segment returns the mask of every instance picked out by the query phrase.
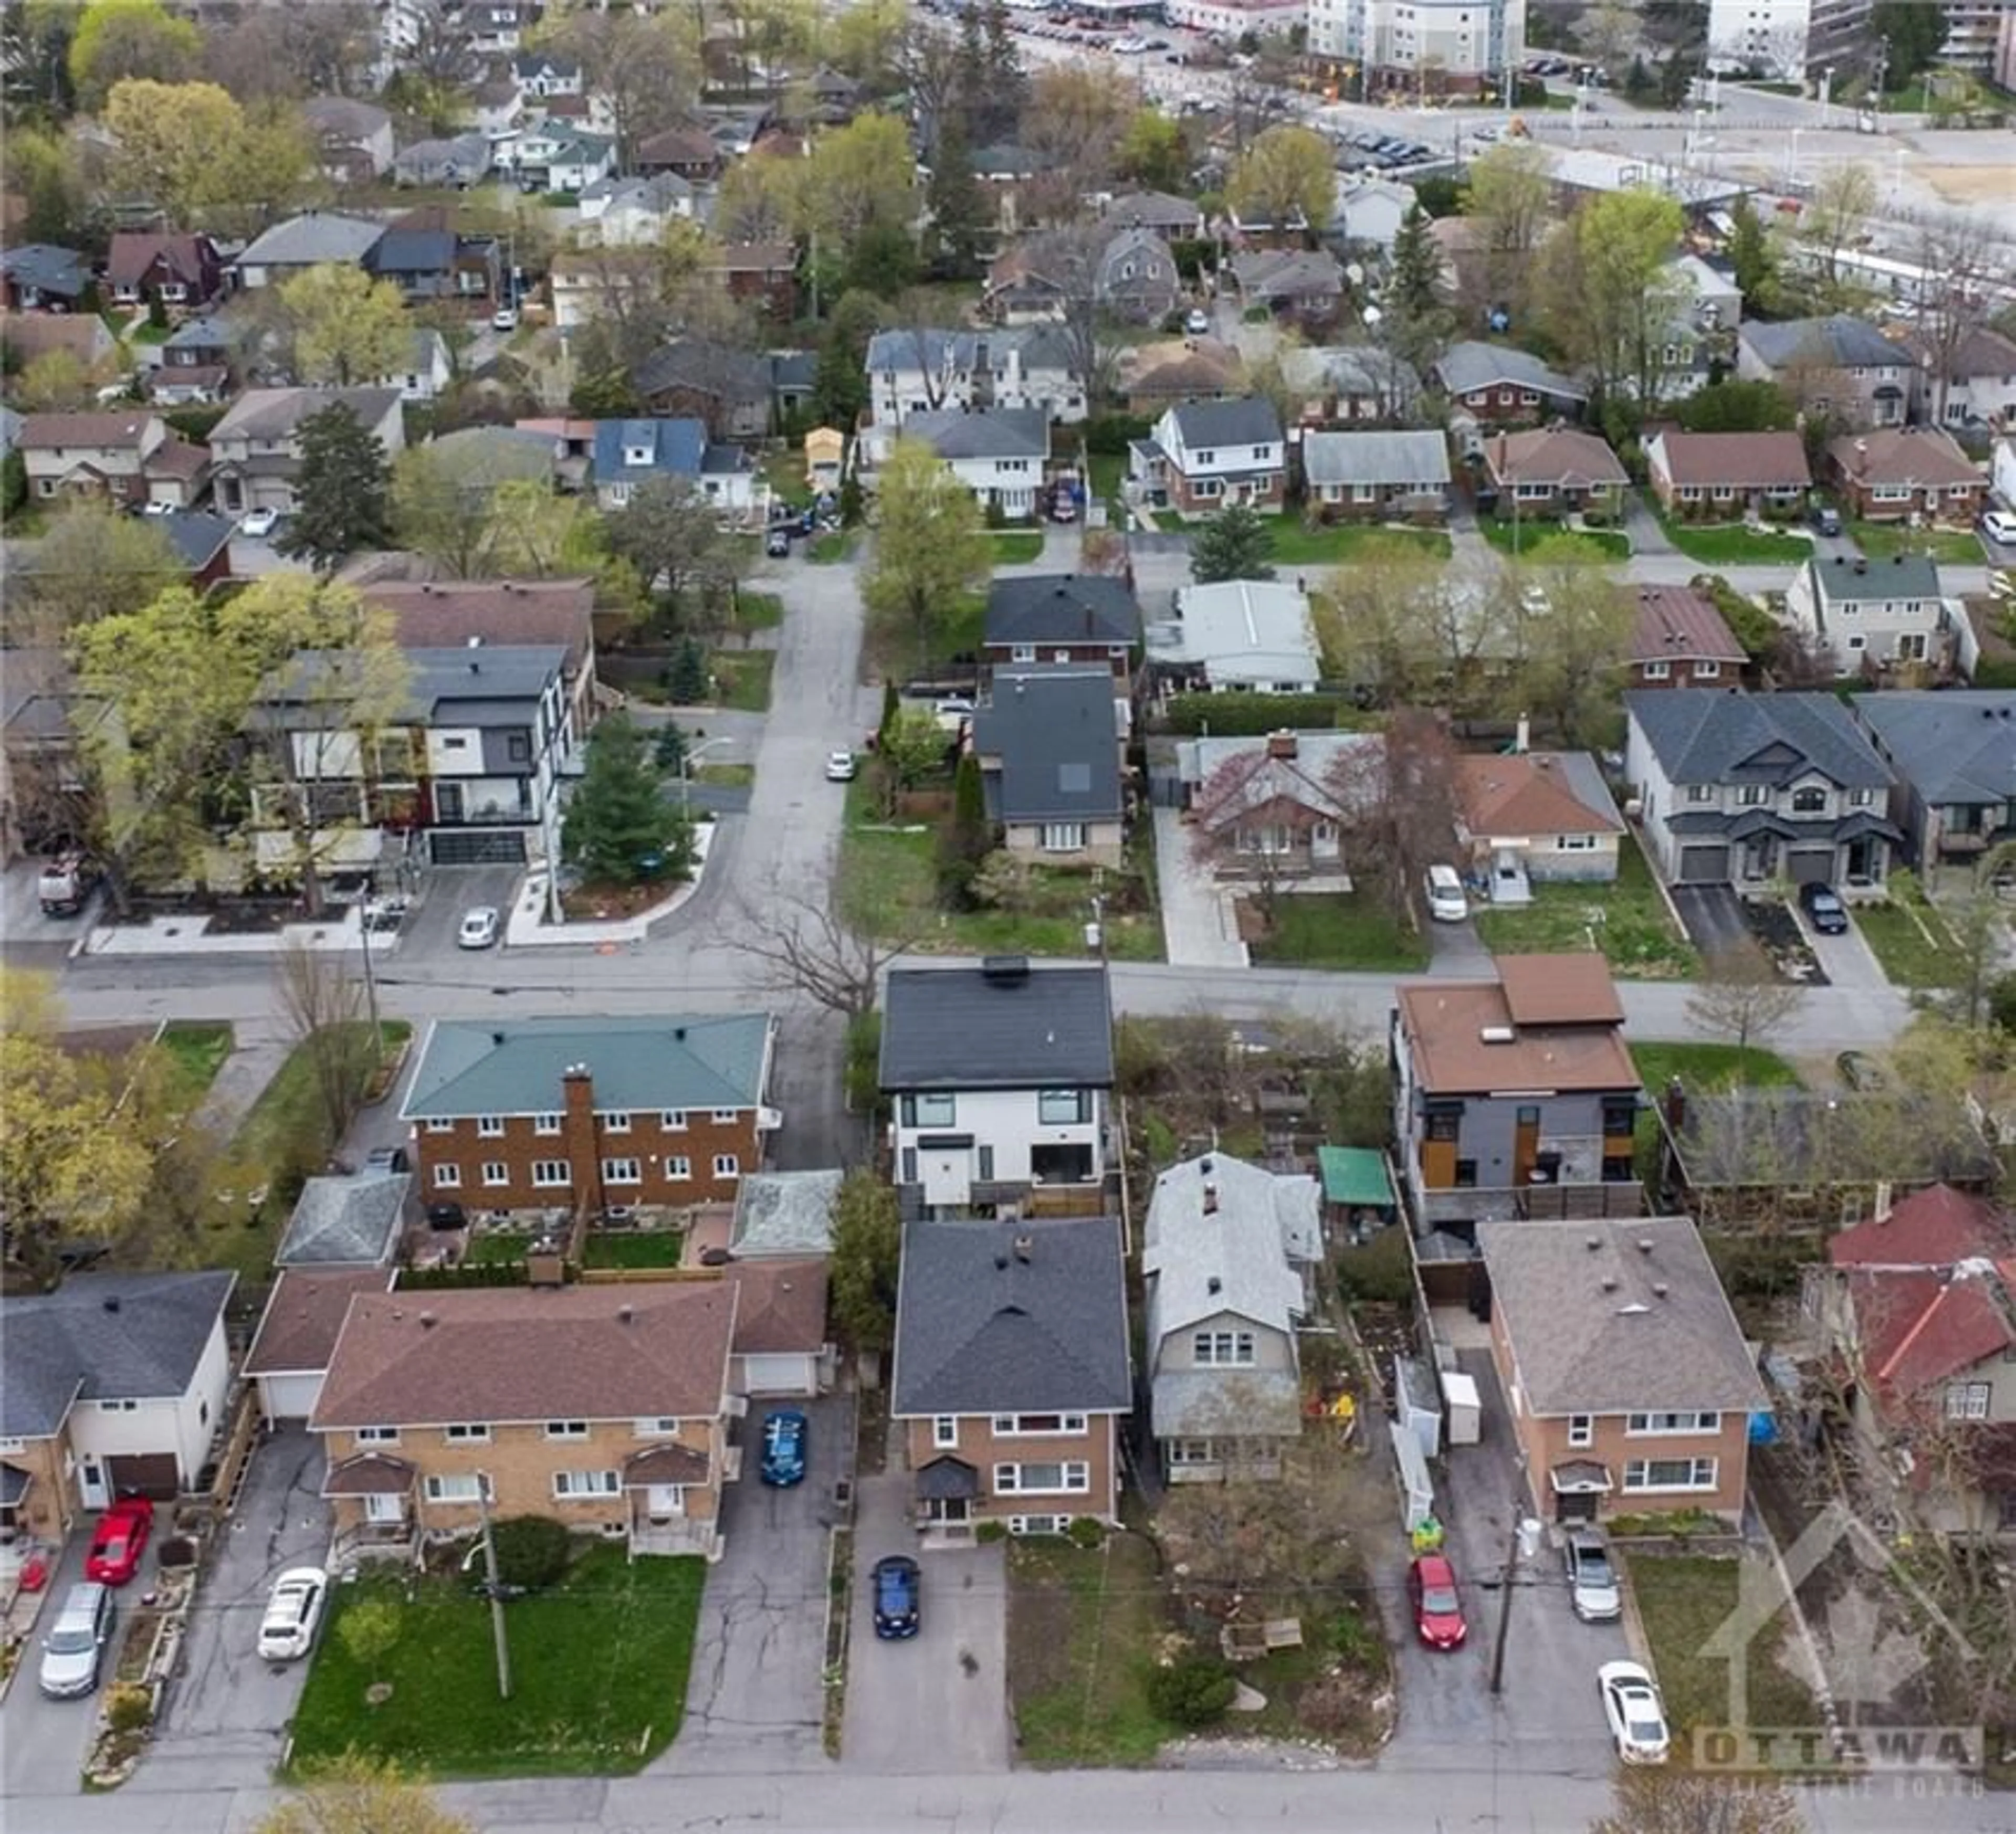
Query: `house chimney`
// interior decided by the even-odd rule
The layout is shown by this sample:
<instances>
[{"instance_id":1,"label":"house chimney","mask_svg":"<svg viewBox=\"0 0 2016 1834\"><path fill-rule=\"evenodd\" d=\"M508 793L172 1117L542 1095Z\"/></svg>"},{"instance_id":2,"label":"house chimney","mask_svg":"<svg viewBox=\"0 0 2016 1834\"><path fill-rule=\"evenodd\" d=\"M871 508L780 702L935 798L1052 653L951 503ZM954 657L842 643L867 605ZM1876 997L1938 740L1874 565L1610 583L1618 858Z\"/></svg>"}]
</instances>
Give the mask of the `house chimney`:
<instances>
[{"instance_id":1,"label":"house chimney","mask_svg":"<svg viewBox=\"0 0 2016 1834\"><path fill-rule=\"evenodd\" d=\"M635 1308L633 1305L627 1302L618 1307L616 1316L619 1322L626 1325L632 1324L635 1318Z\"/></svg>"},{"instance_id":2,"label":"house chimney","mask_svg":"<svg viewBox=\"0 0 2016 1834\"><path fill-rule=\"evenodd\" d=\"M1033 1237L1024 1233L1016 1237L1013 1242L1013 1250L1016 1260L1024 1265L1031 1261L1033 1246Z\"/></svg>"},{"instance_id":3,"label":"house chimney","mask_svg":"<svg viewBox=\"0 0 2016 1834\"><path fill-rule=\"evenodd\" d=\"M1523 756L1530 750L1530 720L1528 714L1523 711L1518 715L1516 725L1514 747L1515 754Z\"/></svg>"},{"instance_id":4,"label":"house chimney","mask_svg":"<svg viewBox=\"0 0 2016 1834\"><path fill-rule=\"evenodd\" d=\"M1214 1297L1221 1294L1222 1290L1222 1281L1217 1275L1208 1277L1207 1286L1208 1293Z\"/></svg>"},{"instance_id":5,"label":"house chimney","mask_svg":"<svg viewBox=\"0 0 2016 1834\"><path fill-rule=\"evenodd\" d=\"M1684 1086L1679 1077L1675 1077L1669 1081L1665 1093L1664 1102L1665 1117L1669 1129L1677 1133L1684 1124L1687 1115L1687 1102Z\"/></svg>"},{"instance_id":6,"label":"house chimney","mask_svg":"<svg viewBox=\"0 0 2016 1834\"><path fill-rule=\"evenodd\" d=\"M1586 1249L1590 1252L1599 1252L1602 1246L1602 1238L1599 1235L1593 1234L1586 1237Z\"/></svg>"},{"instance_id":7,"label":"house chimney","mask_svg":"<svg viewBox=\"0 0 2016 1834\"><path fill-rule=\"evenodd\" d=\"M571 1168L573 1201L578 1205L585 1205L592 1213L599 1213L605 1203L594 1108L594 1085L589 1066L582 1063L568 1066L563 1077L563 1147Z\"/></svg>"},{"instance_id":8,"label":"house chimney","mask_svg":"<svg viewBox=\"0 0 2016 1834\"><path fill-rule=\"evenodd\" d=\"M1270 734L1266 742L1266 756L1270 758L1292 761L1298 756L1298 745L1296 734L1290 730Z\"/></svg>"},{"instance_id":9,"label":"house chimney","mask_svg":"<svg viewBox=\"0 0 2016 1834\"><path fill-rule=\"evenodd\" d=\"M1219 1189L1214 1183L1205 1183L1202 1192L1202 1214L1207 1216L1217 1214L1219 1206Z\"/></svg>"},{"instance_id":10,"label":"house chimney","mask_svg":"<svg viewBox=\"0 0 2016 1834\"><path fill-rule=\"evenodd\" d=\"M1866 439L1859 438L1855 441L1853 450L1854 470L1858 477L1867 474L1868 464L1869 448Z\"/></svg>"}]
</instances>

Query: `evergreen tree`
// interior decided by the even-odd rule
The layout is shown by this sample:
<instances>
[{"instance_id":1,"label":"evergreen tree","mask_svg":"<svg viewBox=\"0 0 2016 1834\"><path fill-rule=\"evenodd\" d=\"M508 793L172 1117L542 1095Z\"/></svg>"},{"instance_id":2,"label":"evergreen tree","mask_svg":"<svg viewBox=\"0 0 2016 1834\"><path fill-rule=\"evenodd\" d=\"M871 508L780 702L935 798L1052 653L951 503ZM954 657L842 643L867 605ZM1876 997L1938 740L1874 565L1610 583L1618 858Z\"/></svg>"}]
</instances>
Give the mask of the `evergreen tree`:
<instances>
[{"instance_id":1,"label":"evergreen tree","mask_svg":"<svg viewBox=\"0 0 2016 1834\"><path fill-rule=\"evenodd\" d=\"M1424 372L1446 344L1453 327L1453 318L1444 297L1445 268L1440 248L1430 231L1431 218L1418 204L1410 207L1395 236L1384 300L1386 318L1385 340L1391 351L1420 372Z\"/></svg>"},{"instance_id":2,"label":"evergreen tree","mask_svg":"<svg viewBox=\"0 0 2016 1834\"><path fill-rule=\"evenodd\" d=\"M940 833L938 873L941 901L956 908L966 906L972 880L993 844L993 826L986 813L983 778L977 755L968 751L961 756L955 774L953 807L951 822Z\"/></svg>"},{"instance_id":3,"label":"evergreen tree","mask_svg":"<svg viewBox=\"0 0 2016 1834\"><path fill-rule=\"evenodd\" d=\"M1268 581L1276 577L1270 560L1273 545L1273 532L1249 505L1233 503L1202 523L1192 542L1192 573L1200 584L1234 580Z\"/></svg>"},{"instance_id":4,"label":"evergreen tree","mask_svg":"<svg viewBox=\"0 0 2016 1834\"><path fill-rule=\"evenodd\" d=\"M1697 68L1694 60L1685 54L1677 51L1671 54L1660 67L1658 81L1660 102L1665 109L1678 110L1686 105L1695 78Z\"/></svg>"},{"instance_id":5,"label":"evergreen tree","mask_svg":"<svg viewBox=\"0 0 2016 1834\"><path fill-rule=\"evenodd\" d=\"M644 735L627 714L619 712L603 721L589 739L585 771L566 811L562 834L562 854L592 883L624 886L665 878L689 877L693 851L691 830L678 809L666 800L660 771L647 750Z\"/></svg>"},{"instance_id":6,"label":"evergreen tree","mask_svg":"<svg viewBox=\"0 0 2016 1834\"><path fill-rule=\"evenodd\" d=\"M981 244L986 229L985 200L973 169L963 123L956 120L944 124L932 161L928 202L931 218L931 273L933 279L964 281L977 276L981 266Z\"/></svg>"},{"instance_id":7,"label":"evergreen tree","mask_svg":"<svg viewBox=\"0 0 2016 1834\"><path fill-rule=\"evenodd\" d=\"M885 680L883 707L877 728L877 747L885 741L891 728L902 712L900 692L895 681L892 678Z\"/></svg>"},{"instance_id":8,"label":"evergreen tree","mask_svg":"<svg viewBox=\"0 0 2016 1834\"><path fill-rule=\"evenodd\" d=\"M653 749L653 761L663 776L675 777L680 775L688 754L684 732L675 721L660 727Z\"/></svg>"},{"instance_id":9,"label":"evergreen tree","mask_svg":"<svg viewBox=\"0 0 2016 1834\"><path fill-rule=\"evenodd\" d=\"M306 559L317 573L326 576L350 554L385 545L390 538L389 466L382 441L365 427L349 407L338 401L301 421L298 433L300 458L295 485L296 508L275 546L287 558Z\"/></svg>"},{"instance_id":10,"label":"evergreen tree","mask_svg":"<svg viewBox=\"0 0 2016 1834\"><path fill-rule=\"evenodd\" d=\"M670 699L676 705L694 706L705 702L709 691L709 674L706 653L697 638L688 637L682 640L664 671L664 684Z\"/></svg>"},{"instance_id":11,"label":"evergreen tree","mask_svg":"<svg viewBox=\"0 0 2016 1834\"><path fill-rule=\"evenodd\" d=\"M1739 195L1730 207L1732 226L1729 250L1733 275L1748 307L1759 311L1769 311L1777 293L1778 261L1766 229L1747 195Z\"/></svg>"}]
</instances>

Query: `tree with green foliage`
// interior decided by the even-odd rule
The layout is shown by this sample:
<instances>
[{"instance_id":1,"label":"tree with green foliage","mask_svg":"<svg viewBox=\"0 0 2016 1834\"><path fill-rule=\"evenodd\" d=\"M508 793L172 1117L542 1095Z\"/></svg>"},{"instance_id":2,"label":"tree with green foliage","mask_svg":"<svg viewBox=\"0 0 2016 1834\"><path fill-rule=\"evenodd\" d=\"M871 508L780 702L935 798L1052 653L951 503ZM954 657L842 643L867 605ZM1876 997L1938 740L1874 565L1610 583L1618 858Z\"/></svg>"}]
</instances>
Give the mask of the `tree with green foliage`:
<instances>
[{"instance_id":1,"label":"tree with green foliage","mask_svg":"<svg viewBox=\"0 0 2016 1834\"><path fill-rule=\"evenodd\" d=\"M1747 194L1740 194L1730 207L1732 226L1728 251L1733 278L1747 307L1754 311L1769 312L1777 304L1779 283L1779 254L1766 227Z\"/></svg>"},{"instance_id":2,"label":"tree with green foliage","mask_svg":"<svg viewBox=\"0 0 2016 1834\"><path fill-rule=\"evenodd\" d=\"M884 1351L892 1345L902 1230L898 1193L869 1167L862 1167L848 1174L836 1199L833 1212L830 1271L832 1314L842 1340L856 1353Z\"/></svg>"},{"instance_id":3,"label":"tree with green foliage","mask_svg":"<svg viewBox=\"0 0 2016 1834\"><path fill-rule=\"evenodd\" d=\"M11 516L25 504L28 492L28 482L24 456L17 448L9 450L0 462L0 516Z\"/></svg>"},{"instance_id":4,"label":"tree with green foliage","mask_svg":"<svg viewBox=\"0 0 2016 1834\"><path fill-rule=\"evenodd\" d=\"M1335 201L1336 176L1332 148L1319 133L1298 124L1270 128L1259 135L1233 167L1226 184L1226 201L1244 221L1287 227L1299 218L1309 235L1322 235L1330 223Z\"/></svg>"},{"instance_id":5,"label":"tree with green foliage","mask_svg":"<svg viewBox=\"0 0 2016 1834\"><path fill-rule=\"evenodd\" d=\"M220 233L245 232L289 207L311 176L311 145L297 113L264 106L249 110L220 85L206 82L164 82L133 77L115 84L100 113L100 124L113 144L106 159L108 182L121 200L146 203L174 224L201 224Z\"/></svg>"},{"instance_id":6,"label":"tree with green foliage","mask_svg":"<svg viewBox=\"0 0 2016 1834\"><path fill-rule=\"evenodd\" d=\"M9 642L24 645L66 646L77 631L98 618L135 613L186 577L186 569L157 520L123 515L103 499L95 497L70 502L52 520L34 552L33 564L15 570L2 617Z\"/></svg>"},{"instance_id":7,"label":"tree with green foliage","mask_svg":"<svg viewBox=\"0 0 2016 1834\"><path fill-rule=\"evenodd\" d=\"M995 825L987 815L983 775L977 756L970 751L963 751L955 771L952 814L949 824L940 832L938 877L941 901L955 908L963 908L968 898L972 878L995 844Z\"/></svg>"},{"instance_id":8,"label":"tree with green foliage","mask_svg":"<svg viewBox=\"0 0 2016 1834\"><path fill-rule=\"evenodd\" d=\"M64 244L87 218L89 207L87 185L74 146L68 138L49 128L10 125L6 138L7 180L9 192L21 201L23 212L15 232L22 239ZM0 20L17 16L21 9L9 8Z\"/></svg>"},{"instance_id":9,"label":"tree with green foliage","mask_svg":"<svg viewBox=\"0 0 2016 1834\"><path fill-rule=\"evenodd\" d=\"M993 553L973 493L923 441L899 437L881 468L877 500L880 512L873 555L859 587L875 637L885 655L894 655L906 641L911 645L918 674L930 671L934 645L962 598L985 584L991 570Z\"/></svg>"},{"instance_id":10,"label":"tree with green foliage","mask_svg":"<svg viewBox=\"0 0 2016 1834\"><path fill-rule=\"evenodd\" d=\"M1699 70L1698 60L1683 52L1675 50L1659 66L1657 85L1661 106L1676 112L1685 106Z\"/></svg>"},{"instance_id":11,"label":"tree with green foliage","mask_svg":"<svg viewBox=\"0 0 2016 1834\"><path fill-rule=\"evenodd\" d=\"M942 125L932 158L927 202L931 221L929 268L932 279L964 282L980 273L982 243L989 228L988 205L974 171L963 124L956 119Z\"/></svg>"},{"instance_id":12,"label":"tree with green foliage","mask_svg":"<svg viewBox=\"0 0 2016 1834\"><path fill-rule=\"evenodd\" d=\"M897 231L901 241L914 247L912 227L916 212L916 168L906 124L894 115L871 111L815 137L803 170L799 229L819 238L823 252L844 269L855 267L860 246L874 232Z\"/></svg>"},{"instance_id":13,"label":"tree with green foliage","mask_svg":"<svg viewBox=\"0 0 2016 1834\"><path fill-rule=\"evenodd\" d=\"M892 815L898 811L900 797L916 788L943 764L952 743L934 714L921 710L905 710L890 722L879 736L874 764L882 785L885 812Z\"/></svg>"},{"instance_id":14,"label":"tree with green foliage","mask_svg":"<svg viewBox=\"0 0 2016 1834\"><path fill-rule=\"evenodd\" d=\"M585 769L564 815L561 837L563 855L592 883L621 886L690 877L693 855L692 832L682 814L665 797L663 781L640 730L627 714L618 712L602 721L588 739Z\"/></svg>"},{"instance_id":15,"label":"tree with green foliage","mask_svg":"<svg viewBox=\"0 0 2016 1834\"><path fill-rule=\"evenodd\" d=\"M1529 141L1506 142L1493 146L1469 164L1462 214L1478 225L1484 246L1478 272L1484 297L1467 304L1506 308L1517 329L1521 325L1539 276L1534 256L1557 218L1551 155Z\"/></svg>"},{"instance_id":16,"label":"tree with green foliage","mask_svg":"<svg viewBox=\"0 0 2016 1834\"><path fill-rule=\"evenodd\" d=\"M1117 156L1119 176L1147 189L1179 193L1188 184L1190 166L1188 152L1180 122L1157 107L1145 106L1136 109L1121 138Z\"/></svg>"},{"instance_id":17,"label":"tree with green foliage","mask_svg":"<svg viewBox=\"0 0 2016 1834\"><path fill-rule=\"evenodd\" d=\"M415 333L398 286L388 280L377 280L355 263L329 262L304 268L280 282L276 298L293 344L294 372L302 383L344 387L369 384L403 372L408 366Z\"/></svg>"},{"instance_id":18,"label":"tree with green foliage","mask_svg":"<svg viewBox=\"0 0 2016 1834\"><path fill-rule=\"evenodd\" d=\"M820 345L812 406L820 423L851 433L869 401L864 367L868 343L879 326L884 308L880 297L872 292L858 290L842 293L833 304Z\"/></svg>"},{"instance_id":19,"label":"tree with green foliage","mask_svg":"<svg viewBox=\"0 0 2016 1834\"><path fill-rule=\"evenodd\" d=\"M351 1602L341 1613L337 1626L337 1639L351 1662L371 1676L374 1686L379 1682L383 1662L403 1635L404 1620L398 1606L389 1598L374 1598Z\"/></svg>"},{"instance_id":20,"label":"tree with green foliage","mask_svg":"<svg viewBox=\"0 0 2016 1834\"><path fill-rule=\"evenodd\" d=\"M69 50L69 70L79 106L87 112L99 109L116 83L140 77L164 83L183 83L196 74L203 48L201 31L194 21L174 15L158 0L94 0L81 11Z\"/></svg>"},{"instance_id":21,"label":"tree with green foliage","mask_svg":"<svg viewBox=\"0 0 2016 1834\"><path fill-rule=\"evenodd\" d=\"M390 469L383 444L345 402L338 400L301 420L297 437L300 455L295 485L296 509L275 545L286 558L305 559L319 575L328 576L350 554L385 545L391 534Z\"/></svg>"},{"instance_id":22,"label":"tree with green foliage","mask_svg":"<svg viewBox=\"0 0 2016 1834\"><path fill-rule=\"evenodd\" d=\"M671 700L675 705L694 706L706 703L711 689L707 650L697 639L689 635L680 642L665 670L664 686Z\"/></svg>"},{"instance_id":23,"label":"tree with green foliage","mask_svg":"<svg viewBox=\"0 0 2016 1834\"><path fill-rule=\"evenodd\" d=\"M1867 164L1845 162L1824 164L1798 219L1797 237L1807 257L1800 288L1816 311L1851 311L1867 297L1868 288L1859 270L1849 265L1845 257L1856 248L1878 208L1879 196L1875 174Z\"/></svg>"},{"instance_id":24,"label":"tree with green foliage","mask_svg":"<svg viewBox=\"0 0 2016 1834\"><path fill-rule=\"evenodd\" d=\"M1798 409L1777 383L1767 380L1746 380L1732 377L1706 386L1675 404L1671 412L1680 426L1688 432L1712 433L1786 430L1796 426Z\"/></svg>"},{"instance_id":25,"label":"tree with green foliage","mask_svg":"<svg viewBox=\"0 0 2016 1834\"><path fill-rule=\"evenodd\" d=\"M658 728L652 752L653 764L662 777L675 778L681 775L686 766L689 750L685 732L676 721L668 721Z\"/></svg>"},{"instance_id":26,"label":"tree with green foliage","mask_svg":"<svg viewBox=\"0 0 2016 1834\"><path fill-rule=\"evenodd\" d=\"M1919 0L1878 0L1870 10L1866 46L1885 45L1888 54L1884 68L1884 88L1892 94L1906 88L1937 63L1946 45L1947 26L1943 8Z\"/></svg>"},{"instance_id":27,"label":"tree with green foliage","mask_svg":"<svg viewBox=\"0 0 2016 1834\"><path fill-rule=\"evenodd\" d=\"M1677 201L1650 189L1629 189L1591 197L1548 241L1546 250L1553 332L1562 347L1589 368L1600 405L1628 400L1643 406L1660 397L1664 351L1671 345L1673 326L1684 317L1686 286L1667 267L1685 228L1684 213Z\"/></svg>"},{"instance_id":28,"label":"tree with green foliage","mask_svg":"<svg viewBox=\"0 0 2016 1834\"><path fill-rule=\"evenodd\" d=\"M631 564L646 592L662 593L673 607L682 606L691 621L704 630L721 620L734 586L739 559L731 541L720 527L718 509L688 479L652 478L632 490L627 502L605 518L606 538L610 552Z\"/></svg>"},{"instance_id":29,"label":"tree with green foliage","mask_svg":"<svg viewBox=\"0 0 2016 1834\"><path fill-rule=\"evenodd\" d=\"M1417 203L1409 208L1395 236L1381 304L1384 316L1380 333L1387 347L1420 374L1425 374L1435 359L1442 354L1453 333L1454 318L1445 300L1445 270L1439 246L1430 232L1430 218Z\"/></svg>"},{"instance_id":30,"label":"tree with green foliage","mask_svg":"<svg viewBox=\"0 0 2016 1834\"><path fill-rule=\"evenodd\" d=\"M1271 562L1274 540L1273 530L1249 505L1233 502L1203 522L1192 539L1191 572L1199 584L1236 580L1268 581L1276 577Z\"/></svg>"}]
</instances>

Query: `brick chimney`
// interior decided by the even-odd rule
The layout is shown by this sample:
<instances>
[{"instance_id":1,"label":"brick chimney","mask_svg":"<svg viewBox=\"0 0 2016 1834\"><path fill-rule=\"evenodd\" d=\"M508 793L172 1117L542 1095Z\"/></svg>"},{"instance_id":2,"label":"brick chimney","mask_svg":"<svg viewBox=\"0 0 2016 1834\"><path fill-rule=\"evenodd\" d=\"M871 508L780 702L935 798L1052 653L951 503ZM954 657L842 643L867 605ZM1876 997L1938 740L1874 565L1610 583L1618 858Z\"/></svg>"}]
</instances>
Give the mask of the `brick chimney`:
<instances>
[{"instance_id":1,"label":"brick chimney","mask_svg":"<svg viewBox=\"0 0 2016 1834\"><path fill-rule=\"evenodd\" d=\"M1283 731L1269 734L1266 742L1266 756L1271 758L1292 761L1297 758L1298 753L1297 734L1291 731Z\"/></svg>"},{"instance_id":2,"label":"brick chimney","mask_svg":"<svg viewBox=\"0 0 2016 1834\"><path fill-rule=\"evenodd\" d=\"M592 1215L599 1214L604 1206L604 1193L599 1166L599 1143L594 1111L594 1090L592 1076L586 1064L571 1065L563 1075L563 1107L562 1138L564 1151L573 1171L572 1196L578 1212L585 1205Z\"/></svg>"}]
</instances>

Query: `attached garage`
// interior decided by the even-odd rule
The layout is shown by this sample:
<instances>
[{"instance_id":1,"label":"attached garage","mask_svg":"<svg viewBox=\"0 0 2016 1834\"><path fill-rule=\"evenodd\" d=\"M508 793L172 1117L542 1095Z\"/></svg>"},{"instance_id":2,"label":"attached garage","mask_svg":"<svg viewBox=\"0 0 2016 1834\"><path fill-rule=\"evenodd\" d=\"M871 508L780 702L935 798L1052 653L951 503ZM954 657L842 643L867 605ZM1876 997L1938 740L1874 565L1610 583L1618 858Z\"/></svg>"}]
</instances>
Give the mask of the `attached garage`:
<instances>
[{"instance_id":1,"label":"attached garage","mask_svg":"<svg viewBox=\"0 0 2016 1834\"><path fill-rule=\"evenodd\" d=\"M271 1422L304 1421L311 1415L321 1393L326 1371L318 1370L305 1372L261 1374L257 1378L261 1415Z\"/></svg>"},{"instance_id":2,"label":"attached garage","mask_svg":"<svg viewBox=\"0 0 2016 1834\"><path fill-rule=\"evenodd\" d=\"M180 1492L177 1457L173 1452L108 1455L105 1461L106 1476L113 1496L142 1496L157 1502L174 1501Z\"/></svg>"},{"instance_id":3,"label":"attached garage","mask_svg":"<svg viewBox=\"0 0 2016 1834\"><path fill-rule=\"evenodd\" d=\"M1678 882L1686 883L1726 883L1729 879L1729 847L1725 843L1697 843L1682 846L1679 855Z\"/></svg>"},{"instance_id":4,"label":"attached garage","mask_svg":"<svg viewBox=\"0 0 2016 1834\"><path fill-rule=\"evenodd\" d=\"M730 1386L736 1393L804 1397L816 1396L829 1378L830 1359L826 1334L827 1265L823 1258L729 1263L723 1274L739 1288L730 1366Z\"/></svg>"},{"instance_id":5,"label":"attached garage","mask_svg":"<svg viewBox=\"0 0 2016 1834\"><path fill-rule=\"evenodd\" d=\"M820 1389L820 1355L816 1352L768 1353L734 1358L730 1383L736 1392L752 1395L816 1396Z\"/></svg>"},{"instance_id":6,"label":"attached garage","mask_svg":"<svg viewBox=\"0 0 2016 1834\"><path fill-rule=\"evenodd\" d=\"M1795 885L1828 883L1834 879L1836 859L1835 850L1831 846L1823 849L1802 849L1790 850L1785 856L1785 867L1789 880Z\"/></svg>"},{"instance_id":7,"label":"attached garage","mask_svg":"<svg viewBox=\"0 0 2016 1834\"><path fill-rule=\"evenodd\" d=\"M275 1285L241 1372L255 1382L263 1418L272 1423L308 1420L319 1401L323 1381L351 1300L358 1294L384 1293L391 1284L391 1272L381 1267L286 1268Z\"/></svg>"}]
</instances>

